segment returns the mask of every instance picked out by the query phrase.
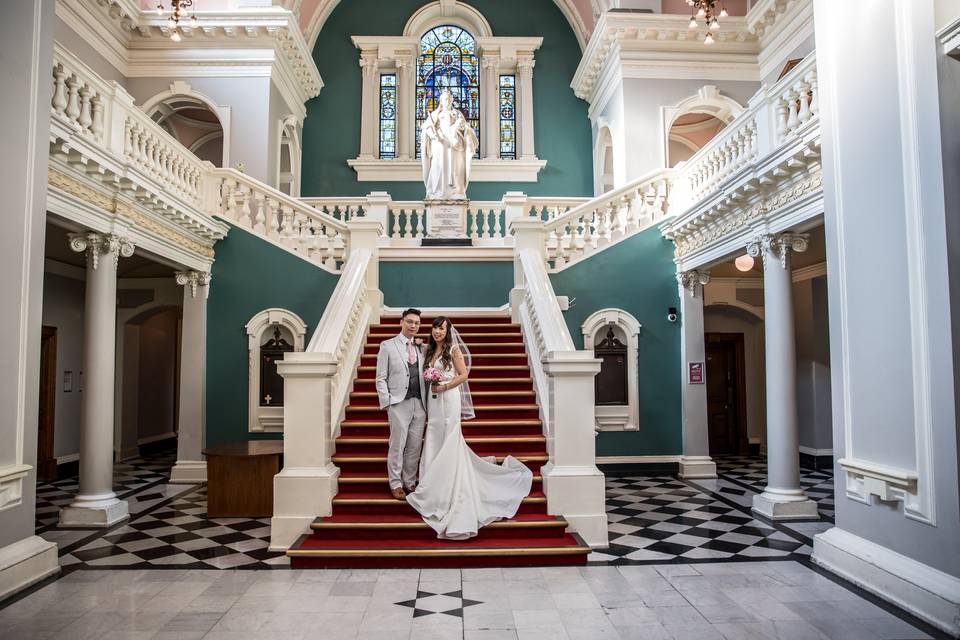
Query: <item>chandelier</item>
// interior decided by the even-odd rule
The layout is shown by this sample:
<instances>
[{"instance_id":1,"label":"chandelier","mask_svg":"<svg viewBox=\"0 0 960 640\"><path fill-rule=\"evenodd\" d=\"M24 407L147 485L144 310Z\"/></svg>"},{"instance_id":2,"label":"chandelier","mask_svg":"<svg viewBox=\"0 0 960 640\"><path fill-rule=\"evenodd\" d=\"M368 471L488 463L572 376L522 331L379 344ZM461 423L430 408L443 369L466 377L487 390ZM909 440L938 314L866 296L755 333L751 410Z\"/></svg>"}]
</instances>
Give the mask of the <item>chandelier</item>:
<instances>
[{"instance_id":1,"label":"chandelier","mask_svg":"<svg viewBox=\"0 0 960 640\"><path fill-rule=\"evenodd\" d=\"M716 0L686 0L687 4L691 6L692 13L689 25L689 29L698 29L698 23L697 18L702 18L704 19L707 30L704 40L704 45L710 45L714 43L713 32L719 31L720 27L718 18L724 18L728 16L727 12L724 5ZM719 13L716 8L716 4L720 4Z\"/></svg>"},{"instance_id":2,"label":"chandelier","mask_svg":"<svg viewBox=\"0 0 960 640\"><path fill-rule=\"evenodd\" d=\"M180 28L180 21L186 18L187 9L193 6L194 0L171 0L170 18L168 18L167 25L170 30L170 38L175 42L180 42L182 38ZM195 29L198 25L198 20L194 12L191 11L188 21L190 27ZM165 12L162 1L156 8L157 15L163 16Z\"/></svg>"}]
</instances>

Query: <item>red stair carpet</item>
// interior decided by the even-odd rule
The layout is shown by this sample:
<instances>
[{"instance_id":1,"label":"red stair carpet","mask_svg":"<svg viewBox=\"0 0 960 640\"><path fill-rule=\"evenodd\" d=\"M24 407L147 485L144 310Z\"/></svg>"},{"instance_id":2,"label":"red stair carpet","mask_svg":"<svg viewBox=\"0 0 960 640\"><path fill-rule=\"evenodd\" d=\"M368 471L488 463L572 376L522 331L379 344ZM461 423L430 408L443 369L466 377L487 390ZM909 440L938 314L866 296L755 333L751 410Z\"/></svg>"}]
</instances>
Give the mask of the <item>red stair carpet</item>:
<instances>
[{"instance_id":1,"label":"red stair carpet","mask_svg":"<svg viewBox=\"0 0 960 640\"><path fill-rule=\"evenodd\" d=\"M386 472L386 459L389 430L386 412L379 410L374 384L376 357L380 342L399 334L399 318L382 318L382 324L372 326L354 388L349 401L333 461L341 470L338 495L334 498L332 516L315 520L310 534L302 536L287 552L293 568L342 568L539 566L584 564L590 549L576 533L566 533L567 522L561 517L547 515L539 468L548 460L521 330L507 315L451 318L473 355L470 383L477 418L463 423L463 435L476 454L496 456L499 462L508 453L528 465L534 473L533 487L514 518L485 526L475 538L465 541L439 540L411 506L390 496ZM424 317L420 334L426 341L432 319Z\"/></svg>"}]
</instances>

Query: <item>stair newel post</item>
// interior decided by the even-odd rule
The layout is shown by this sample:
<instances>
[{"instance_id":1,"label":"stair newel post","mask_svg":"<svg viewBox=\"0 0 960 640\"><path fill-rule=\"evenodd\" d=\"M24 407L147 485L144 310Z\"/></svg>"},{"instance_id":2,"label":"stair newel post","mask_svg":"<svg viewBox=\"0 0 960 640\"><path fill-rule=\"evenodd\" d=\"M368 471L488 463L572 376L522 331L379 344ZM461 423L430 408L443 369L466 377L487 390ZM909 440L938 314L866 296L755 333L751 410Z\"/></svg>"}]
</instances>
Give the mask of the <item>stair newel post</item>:
<instances>
[{"instance_id":1,"label":"stair newel post","mask_svg":"<svg viewBox=\"0 0 960 640\"><path fill-rule=\"evenodd\" d=\"M510 242L511 225L514 220L525 219L530 218L526 194L519 191L509 191L504 194L500 207L504 212L505 243L509 246ZM535 220L540 221L539 215L535 218Z\"/></svg>"},{"instance_id":2,"label":"stair newel post","mask_svg":"<svg viewBox=\"0 0 960 640\"><path fill-rule=\"evenodd\" d=\"M512 322L516 323L520 322L520 308L523 303L525 292L525 280L522 265L520 261L520 252L526 249L531 249L541 256L545 268L548 268L547 260L545 224L538 219L530 217L519 217L512 220L510 224L510 229L514 238L514 286L510 293L510 306Z\"/></svg>"},{"instance_id":3,"label":"stair newel post","mask_svg":"<svg viewBox=\"0 0 960 640\"><path fill-rule=\"evenodd\" d=\"M277 362L277 371L284 379L284 449L283 468L274 478L274 510L271 522L271 550L282 551L290 547L300 535L308 532L310 523L318 516L329 516L332 512L332 501L337 492L339 469L332 464L333 450L332 382L340 364L331 354L312 352L286 353L283 360Z\"/></svg>"},{"instance_id":4,"label":"stair newel post","mask_svg":"<svg viewBox=\"0 0 960 640\"><path fill-rule=\"evenodd\" d=\"M577 351L549 351L543 361L543 368L548 377L550 409L547 442L549 461L541 470L549 514L563 515L587 543L594 547L606 547L608 543L604 476L596 466L595 448L594 379L600 368L600 362L590 350Z\"/></svg>"},{"instance_id":5,"label":"stair newel post","mask_svg":"<svg viewBox=\"0 0 960 640\"><path fill-rule=\"evenodd\" d=\"M379 221L383 231L380 233L386 233L389 229L389 213L392 203L392 199L389 193L380 191L370 192L366 197L367 202L364 206L365 214L362 219ZM396 228L399 224L399 215L396 215L394 224ZM358 220L362 218L354 218L354 220Z\"/></svg>"},{"instance_id":6,"label":"stair newel post","mask_svg":"<svg viewBox=\"0 0 960 640\"><path fill-rule=\"evenodd\" d=\"M365 300L369 310L367 325L379 323L381 309L383 305L383 295L379 288L379 238L384 234L384 228L380 221L367 218L356 218L348 224L349 242L346 260L356 251L369 251L371 258L364 279L364 285L366 292Z\"/></svg>"}]
</instances>

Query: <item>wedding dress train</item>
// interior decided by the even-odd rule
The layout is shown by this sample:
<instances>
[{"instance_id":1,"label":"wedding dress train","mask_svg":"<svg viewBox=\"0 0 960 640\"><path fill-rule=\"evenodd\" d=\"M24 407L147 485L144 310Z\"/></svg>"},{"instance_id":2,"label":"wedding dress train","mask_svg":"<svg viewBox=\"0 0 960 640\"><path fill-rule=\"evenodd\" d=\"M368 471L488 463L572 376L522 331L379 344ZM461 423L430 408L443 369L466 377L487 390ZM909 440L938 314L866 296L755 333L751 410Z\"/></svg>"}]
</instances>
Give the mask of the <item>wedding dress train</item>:
<instances>
[{"instance_id":1,"label":"wedding dress train","mask_svg":"<svg viewBox=\"0 0 960 640\"><path fill-rule=\"evenodd\" d=\"M493 457L481 458L474 453L464 440L461 429L461 393L458 387L433 396L433 392L428 392L428 419L419 472L420 481L416 491L407 496L407 500L421 515L426 523L436 531L440 539L463 540L475 536L480 528L496 520L514 517L524 497L529 494L532 483L532 471L513 456L507 456L502 465L498 465ZM456 374L451 367L442 372L444 381L454 378Z\"/></svg>"}]
</instances>

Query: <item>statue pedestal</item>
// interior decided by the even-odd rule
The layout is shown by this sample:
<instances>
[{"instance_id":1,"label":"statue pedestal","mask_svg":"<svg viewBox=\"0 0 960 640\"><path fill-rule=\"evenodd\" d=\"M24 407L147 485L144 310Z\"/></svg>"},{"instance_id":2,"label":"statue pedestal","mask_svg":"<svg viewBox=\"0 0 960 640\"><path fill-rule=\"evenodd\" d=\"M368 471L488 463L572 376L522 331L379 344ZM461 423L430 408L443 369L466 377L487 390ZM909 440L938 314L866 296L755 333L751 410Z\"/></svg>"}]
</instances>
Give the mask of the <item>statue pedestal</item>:
<instances>
[{"instance_id":1,"label":"statue pedestal","mask_svg":"<svg viewBox=\"0 0 960 640\"><path fill-rule=\"evenodd\" d=\"M467 230L467 218L468 200L425 200L427 223L427 238L462 239L468 239Z\"/></svg>"}]
</instances>

